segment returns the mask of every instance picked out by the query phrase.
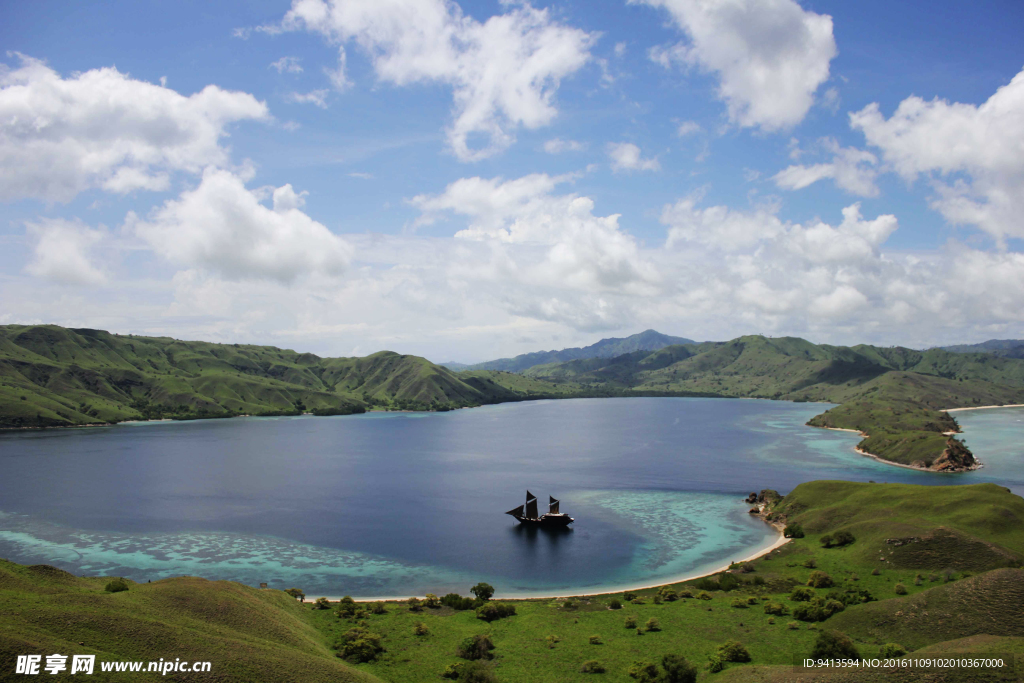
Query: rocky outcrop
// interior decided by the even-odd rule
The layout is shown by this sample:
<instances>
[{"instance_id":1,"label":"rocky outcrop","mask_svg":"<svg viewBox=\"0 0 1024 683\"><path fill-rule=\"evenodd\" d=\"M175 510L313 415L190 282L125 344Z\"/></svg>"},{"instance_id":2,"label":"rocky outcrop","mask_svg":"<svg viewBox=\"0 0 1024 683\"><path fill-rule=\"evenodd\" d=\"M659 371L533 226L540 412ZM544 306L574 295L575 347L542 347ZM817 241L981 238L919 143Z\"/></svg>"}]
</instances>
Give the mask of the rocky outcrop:
<instances>
[{"instance_id":1,"label":"rocky outcrop","mask_svg":"<svg viewBox=\"0 0 1024 683\"><path fill-rule=\"evenodd\" d=\"M980 466L971 452L961 441L952 438L946 441L947 447L942 453L932 464L931 469L935 471L954 472L973 470Z\"/></svg>"}]
</instances>

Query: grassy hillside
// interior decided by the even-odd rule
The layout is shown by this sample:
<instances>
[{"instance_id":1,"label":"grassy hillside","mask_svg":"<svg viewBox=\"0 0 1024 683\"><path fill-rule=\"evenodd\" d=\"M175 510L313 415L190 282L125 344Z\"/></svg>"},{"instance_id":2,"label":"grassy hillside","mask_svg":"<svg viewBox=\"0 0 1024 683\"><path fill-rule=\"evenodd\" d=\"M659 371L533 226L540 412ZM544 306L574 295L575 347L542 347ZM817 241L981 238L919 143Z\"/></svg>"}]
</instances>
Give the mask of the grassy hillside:
<instances>
[{"instance_id":1,"label":"grassy hillside","mask_svg":"<svg viewBox=\"0 0 1024 683\"><path fill-rule=\"evenodd\" d=\"M23 566L0 560L0 665L5 677L13 672L16 655L46 654L96 654L96 668L88 680L196 680L200 678L221 681L305 681L372 682L380 679L355 670L334 656L322 634L310 625L303 607L281 591L259 590L226 581L212 582L197 578L166 579L150 584L129 583L128 591L109 593L104 590L109 578L79 578L48 565ZM162 659L212 662L210 674L204 674L100 673L100 661L154 661Z\"/></svg>"},{"instance_id":2,"label":"grassy hillside","mask_svg":"<svg viewBox=\"0 0 1024 683\"><path fill-rule=\"evenodd\" d=\"M264 346L182 341L164 337L123 336L97 330L39 326L0 326L0 427L59 426L164 417L180 419L237 415L311 412L325 414L345 414L373 408L414 409L442 409L525 398L525 394L485 378L462 378L421 358L384 351L361 358L323 358L310 354ZM564 393L567 389L537 379L529 383L532 394Z\"/></svg>"},{"instance_id":3,"label":"grassy hillside","mask_svg":"<svg viewBox=\"0 0 1024 683\"><path fill-rule=\"evenodd\" d=\"M610 359L588 359L536 366L526 371L527 376L554 382L571 382L596 390L640 393L659 392L831 402L843 404L809 421L812 426L854 429L869 434L859 448L894 462L939 470L958 470L973 467L973 456L960 442L942 433L959 431L956 423L942 408L1024 402L1024 361L985 354L952 353L937 349L922 352L903 348L882 348L863 345L851 347L816 345L802 339L747 336L727 342L670 346L651 353L637 352Z\"/></svg>"}]
</instances>

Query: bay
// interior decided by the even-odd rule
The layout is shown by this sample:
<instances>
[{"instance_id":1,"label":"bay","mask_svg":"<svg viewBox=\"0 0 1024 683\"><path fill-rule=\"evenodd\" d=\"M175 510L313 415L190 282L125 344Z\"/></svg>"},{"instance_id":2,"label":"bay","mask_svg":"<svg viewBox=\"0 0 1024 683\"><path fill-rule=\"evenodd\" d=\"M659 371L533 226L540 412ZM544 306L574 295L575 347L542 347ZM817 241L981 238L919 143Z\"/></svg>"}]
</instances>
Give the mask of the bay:
<instances>
[{"instance_id":1,"label":"bay","mask_svg":"<svg viewBox=\"0 0 1024 683\"><path fill-rule=\"evenodd\" d=\"M956 414L986 469L959 475L938 475L889 466L853 453L857 435L809 428L803 423L828 405L734 399L624 398L523 402L442 413L376 413L328 418L298 417L138 423L91 429L9 432L0 437L0 556L22 563L47 563L86 575L119 575L142 581L184 574L304 589L308 595L390 597L466 591L479 580L492 583L503 596L566 595L657 583L713 569L774 542L776 532L749 515L741 497L765 487L785 492L810 479L874 480L932 484L996 481L1022 492L1019 451L988 455L972 442L974 415ZM501 512L521 503L527 488L540 497L554 495L577 521L569 531L552 533L521 528ZM1021 433L1009 425L1002 438Z\"/></svg>"}]
</instances>

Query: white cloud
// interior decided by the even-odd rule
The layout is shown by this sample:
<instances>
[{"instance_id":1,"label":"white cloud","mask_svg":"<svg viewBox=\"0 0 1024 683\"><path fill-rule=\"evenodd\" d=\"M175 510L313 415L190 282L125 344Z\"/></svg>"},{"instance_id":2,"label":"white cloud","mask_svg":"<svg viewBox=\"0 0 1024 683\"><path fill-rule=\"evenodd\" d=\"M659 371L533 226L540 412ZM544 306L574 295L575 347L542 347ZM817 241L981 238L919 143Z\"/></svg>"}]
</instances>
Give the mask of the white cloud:
<instances>
[{"instance_id":1,"label":"white cloud","mask_svg":"<svg viewBox=\"0 0 1024 683\"><path fill-rule=\"evenodd\" d=\"M937 193L931 204L952 223L975 225L999 239L1024 236L1024 171L1024 72L1020 71L1007 85L1000 88L982 105L951 103L937 98L929 102L915 96L903 100L890 118L885 119L876 102L850 115L851 126L862 131L868 143L881 150L884 161L905 179L912 181L923 174L929 177Z\"/></svg>"},{"instance_id":2,"label":"white cloud","mask_svg":"<svg viewBox=\"0 0 1024 683\"><path fill-rule=\"evenodd\" d=\"M318 89L305 93L293 92L287 95L286 99L290 102L300 104L313 104L318 107L324 109L329 108L326 99L329 91L326 89Z\"/></svg>"},{"instance_id":3,"label":"white cloud","mask_svg":"<svg viewBox=\"0 0 1024 683\"><path fill-rule=\"evenodd\" d=\"M716 73L720 79L718 95L726 103L730 120L744 127L759 127L769 132L792 126L802 121L814 101L814 92L829 78L829 62L837 54L831 17L804 10L793 0L629 0L667 10L677 26L688 36L689 43L651 49L651 59L667 67L675 63L698 66L704 70Z\"/></svg>"},{"instance_id":4,"label":"white cloud","mask_svg":"<svg viewBox=\"0 0 1024 683\"><path fill-rule=\"evenodd\" d=\"M696 121L684 121L677 127L677 135L680 137L684 137L701 132L703 128Z\"/></svg>"},{"instance_id":5,"label":"white cloud","mask_svg":"<svg viewBox=\"0 0 1024 683\"><path fill-rule=\"evenodd\" d=\"M301 211L305 193L296 193L290 184L272 190L272 209L260 203L261 193L246 189L242 179L227 171L210 167L206 170L198 187L154 210L148 220L142 221L130 215L125 225L151 246L156 253L176 264L212 271L230 279L269 279L288 284L305 275L339 275L347 268L352 254L351 245Z\"/></svg>"},{"instance_id":6,"label":"white cloud","mask_svg":"<svg viewBox=\"0 0 1024 683\"><path fill-rule=\"evenodd\" d=\"M784 224L776 216L778 205L765 205L752 212L735 211L725 206L715 206L701 209L697 207L702 197L699 193L662 208L661 222L668 226L667 245L670 249L678 243L687 242L700 244L730 251L748 248L764 240L773 238L784 231Z\"/></svg>"},{"instance_id":7,"label":"white cloud","mask_svg":"<svg viewBox=\"0 0 1024 683\"><path fill-rule=\"evenodd\" d=\"M374 176L372 173L362 172L351 172L347 174L350 177L362 179L366 180L370 180L374 178Z\"/></svg>"},{"instance_id":8,"label":"white cloud","mask_svg":"<svg viewBox=\"0 0 1024 683\"><path fill-rule=\"evenodd\" d=\"M853 194L865 197L878 197L879 191L875 182L878 172L877 166L878 160L874 154L854 148L842 148L833 138L823 138L820 142L821 147L833 154L832 162L809 165L791 165L772 177L778 187L790 190L802 189L820 180L828 178L832 179L836 186Z\"/></svg>"},{"instance_id":9,"label":"white cloud","mask_svg":"<svg viewBox=\"0 0 1024 683\"><path fill-rule=\"evenodd\" d=\"M274 68L279 74L288 73L296 74L304 72L300 64L300 58L293 56L285 56L270 64L268 68Z\"/></svg>"},{"instance_id":10,"label":"white cloud","mask_svg":"<svg viewBox=\"0 0 1024 683\"><path fill-rule=\"evenodd\" d=\"M617 42L614 46L614 53L616 57L620 58L624 56L627 50L627 43L623 42Z\"/></svg>"},{"instance_id":11,"label":"white cloud","mask_svg":"<svg viewBox=\"0 0 1024 683\"><path fill-rule=\"evenodd\" d=\"M337 0L293 0L292 8L282 20L281 30L311 30L338 44L353 41L369 55L379 80L402 86L418 83L441 82L453 86L455 119L448 131L448 141L457 157L465 161L479 160L507 148L513 142L513 130L520 125L533 129L547 124L558 114L553 102L560 80L576 72L591 59L589 49L598 36L555 22L546 10L539 10L524 2L511 4L509 12L491 17L482 23L464 14L456 3L443 0L379 0L375 2L341 2ZM470 136L483 135L488 142L477 149L470 144ZM344 50L342 45L337 82L344 83Z\"/></svg>"},{"instance_id":12,"label":"white cloud","mask_svg":"<svg viewBox=\"0 0 1024 683\"><path fill-rule=\"evenodd\" d=\"M585 151L588 146L586 143L573 140L563 140L559 138L555 138L545 142L543 147L544 151L550 154L559 154L568 151Z\"/></svg>"},{"instance_id":13,"label":"white cloud","mask_svg":"<svg viewBox=\"0 0 1024 683\"><path fill-rule=\"evenodd\" d=\"M133 79L111 67L74 74L66 79L40 61L20 55L21 66L14 69L0 65L0 201L30 197L65 203L84 190L96 187L119 194L136 190L167 190L171 171L198 172L208 164L222 165L228 162L227 150L219 144L230 123L247 119L268 120L267 106L247 93L226 91L211 85L187 98L168 88Z\"/></svg>"},{"instance_id":14,"label":"white cloud","mask_svg":"<svg viewBox=\"0 0 1024 683\"><path fill-rule=\"evenodd\" d=\"M105 236L102 231L89 228L79 220L49 219L40 218L37 222L26 222L26 234L34 245L32 258L24 270L32 275L65 285L94 285L103 283L107 278L90 260L90 250Z\"/></svg>"},{"instance_id":15,"label":"white cloud","mask_svg":"<svg viewBox=\"0 0 1024 683\"><path fill-rule=\"evenodd\" d=\"M655 171L660 170L660 164L657 158L642 158L640 149L637 145L630 143L609 143L607 147L608 154L612 161L612 167L614 171L648 170Z\"/></svg>"}]
</instances>

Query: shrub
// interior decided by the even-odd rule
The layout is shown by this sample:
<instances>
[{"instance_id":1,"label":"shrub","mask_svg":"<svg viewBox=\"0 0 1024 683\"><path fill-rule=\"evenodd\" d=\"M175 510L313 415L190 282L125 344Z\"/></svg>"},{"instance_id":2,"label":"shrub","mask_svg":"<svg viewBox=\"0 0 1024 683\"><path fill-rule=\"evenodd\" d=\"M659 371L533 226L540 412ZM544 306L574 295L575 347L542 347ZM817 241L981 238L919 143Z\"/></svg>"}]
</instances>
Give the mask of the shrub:
<instances>
[{"instance_id":1,"label":"shrub","mask_svg":"<svg viewBox=\"0 0 1024 683\"><path fill-rule=\"evenodd\" d=\"M678 600L679 596L677 592L672 588L665 586L660 588L658 593L664 601L671 602Z\"/></svg>"},{"instance_id":2,"label":"shrub","mask_svg":"<svg viewBox=\"0 0 1024 683\"><path fill-rule=\"evenodd\" d=\"M343 634L339 646L337 656L351 662L360 663L375 661L384 649L381 643L382 636L363 627L354 627Z\"/></svg>"},{"instance_id":3,"label":"shrub","mask_svg":"<svg viewBox=\"0 0 1024 683\"><path fill-rule=\"evenodd\" d=\"M722 591L731 591L738 587L740 583L736 576L729 573L725 573L719 576L718 581L719 586Z\"/></svg>"},{"instance_id":4,"label":"shrub","mask_svg":"<svg viewBox=\"0 0 1024 683\"><path fill-rule=\"evenodd\" d=\"M837 631L829 631L819 633L811 653L811 659L860 659L860 654L849 637Z\"/></svg>"},{"instance_id":5,"label":"shrub","mask_svg":"<svg viewBox=\"0 0 1024 683\"><path fill-rule=\"evenodd\" d=\"M653 596L653 600L654 604L658 604L659 605L663 603L662 593L657 593Z\"/></svg>"},{"instance_id":6,"label":"shrub","mask_svg":"<svg viewBox=\"0 0 1024 683\"><path fill-rule=\"evenodd\" d=\"M832 537L832 542L834 546L840 547L855 543L855 538L852 533L846 530L839 530Z\"/></svg>"},{"instance_id":7,"label":"shrub","mask_svg":"<svg viewBox=\"0 0 1024 683\"><path fill-rule=\"evenodd\" d=\"M609 608L613 610L617 610L622 608L622 604L620 600L614 598L608 602Z\"/></svg>"},{"instance_id":8,"label":"shrub","mask_svg":"<svg viewBox=\"0 0 1024 683\"><path fill-rule=\"evenodd\" d=\"M784 537L789 538L803 538L805 535L801 525L798 523L791 523L786 525L783 532Z\"/></svg>"},{"instance_id":9,"label":"shrub","mask_svg":"<svg viewBox=\"0 0 1024 683\"><path fill-rule=\"evenodd\" d=\"M624 627L628 629L637 628L637 617L633 615L625 617L624 623Z\"/></svg>"},{"instance_id":10,"label":"shrub","mask_svg":"<svg viewBox=\"0 0 1024 683\"><path fill-rule=\"evenodd\" d=\"M784 603L778 602L769 602L764 605L764 610L765 614L783 616L789 614L789 609Z\"/></svg>"},{"instance_id":11,"label":"shrub","mask_svg":"<svg viewBox=\"0 0 1024 683\"><path fill-rule=\"evenodd\" d=\"M105 591L109 593L123 592L129 590L129 587L126 581L122 578L118 578L110 581L105 586Z\"/></svg>"},{"instance_id":12,"label":"shrub","mask_svg":"<svg viewBox=\"0 0 1024 683\"><path fill-rule=\"evenodd\" d=\"M630 600L630 604L641 605L645 604L645 600L641 597L637 597Z\"/></svg>"},{"instance_id":13,"label":"shrub","mask_svg":"<svg viewBox=\"0 0 1024 683\"><path fill-rule=\"evenodd\" d=\"M922 585L923 579L922 575L920 573L915 576L914 583L915 586L919 586Z\"/></svg>"},{"instance_id":14,"label":"shrub","mask_svg":"<svg viewBox=\"0 0 1024 683\"><path fill-rule=\"evenodd\" d=\"M623 599L627 601L630 601L636 598L637 596L635 593L628 591L623 594Z\"/></svg>"},{"instance_id":15,"label":"shrub","mask_svg":"<svg viewBox=\"0 0 1024 683\"><path fill-rule=\"evenodd\" d=\"M823 547L827 548L831 548L833 544L833 538L830 534L826 534L821 537L819 541Z\"/></svg>"},{"instance_id":16,"label":"shrub","mask_svg":"<svg viewBox=\"0 0 1024 683\"><path fill-rule=\"evenodd\" d=\"M691 589L685 587L680 589L678 594L680 598L692 598L694 595Z\"/></svg>"},{"instance_id":17,"label":"shrub","mask_svg":"<svg viewBox=\"0 0 1024 683\"><path fill-rule=\"evenodd\" d=\"M713 596L709 593L705 591L702 591L697 594L697 598L701 600L712 600Z\"/></svg>"},{"instance_id":18,"label":"shrub","mask_svg":"<svg viewBox=\"0 0 1024 683\"><path fill-rule=\"evenodd\" d=\"M600 635L591 635L589 638L589 644L594 645L599 645L603 644Z\"/></svg>"},{"instance_id":19,"label":"shrub","mask_svg":"<svg viewBox=\"0 0 1024 683\"><path fill-rule=\"evenodd\" d=\"M787 623L787 628L791 630L796 630L800 628L800 624L796 621L792 621Z\"/></svg>"},{"instance_id":20,"label":"shrub","mask_svg":"<svg viewBox=\"0 0 1024 683\"><path fill-rule=\"evenodd\" d=\"M725 662L750 662L751 658L745 646L736 640L731 640L724 643L718 647L718 654Z\"/></svg>"},{"instance_id":21,"label":"shrub","mask_svg":"<svg viewBox=\"0 0 1024 683\"><path fill-rule=\"evenodd\" d=\"M573 598L567 598L562 604L562 608L566 610L574 610L578 608L578 604Z\"/></svg>"},{"instance_id":22,"label":"shrub","mask_svg":"<svg viewBox=\"0 0 1024 683\"><path fill-rule=\"evenodd\" d=\"M897 583L894 588L895 593L898 595L906 595L907 591L906 587L901 583Z\"/></svg>"},{"instance_id":23,"label":"shrub","mask_svg":"<svg viewBox=\"0 0 1024 683\"><path fill-rule=\"evenodd\" d=\"M659 631L661 630L659 621L655 618L651 617L653 618L648 619L644 627L646 631L651 632Z\"/></svg>"},{"instance_id":24,"label":"shrub","mask_svg":"<svg viewBox=\"0 0 1024 683\"><path fill-rule=\"evenodd\" d=\"M387 612L386 607L384 603L380 601L374 603L371 609L371 612L376 615L384 614Z\"/></svg>"},{"instance_id":25,"label":"shrub","mask_svg":"<svg viewBox=\"0 0 1024 683\"><path fill-rule=\"evenodd\" d=\"M812 557L813 558L807 558L803 563L803 567L813 569L817 567L816 559Z\"/></svg>"},{"instance_id":26,"label":"shrub","mask_svg":"<svg viewBox=\"0 0 1024 683\"><path fill-rule=\"evenodd\" d=\"M826 572L820 571L815 571L811 573L806 585L815 588L825 588L832 587L834 584L833 579Z\"/></svg>"},{"instance_id":27,"label":"shrub","mask_svg":"<svg viewBox=\"0 0 1024 683\"><path fill-rule=\"evenodd\" d=\"M929 576L929 581L933 582L937 582L940 578L939 574L931 573Z\"/></svg>"},{"instance_id":28,"label":"shrub","mask_svg":"<svg viewBox=\"0 0 1024 683\"><path fill-rule=\"evenodd\" d=\"M879 655L882 658L894 658L903 656L907 653L906 649L896 643L887 643L881 647Z\"/></svg>"},{"instance_id":29,"label":"shrub","mask_svg":"<svg viewBox=\"0 0 1024 683\"><path fill-rule=\"evenodd\" d=\"M717 581L708 577L702 577L695 582L694 585L697 589L707 591L715 591L720 590L720 585Z\"/></svg>"},{"instance_id":30,"label":"shrub","mask_svg":"<svg viewBox=\"0 0 1024 683\"><path fill-rule=\"evenodd\" d=\"M767 621L768 624L770 625L774 625L775 621L775 618L773 617L769 617Z\"/></svg>"},{"instance_id":31,"label":"shrub","mask_svg":"<svg viewBox=\"0 0 1024 683\"><path fill-rule=\"evenodd\" d=\"M554 635L549 635L545 637L545 641L549 649L553 649L556 643L560 642L560 638Z\"/></svg>"},{"instance_id":32,"label":"shrub","mask_svg":"<svg viewBox=\"0 0 1024 683\"><path fill-rule=\"evenodd\" d=\"M598 660L588 660L583 663L580 669L580 673L593 674L605 673L606 669Z\"/></svg>"},{"instance_id":33,"label":"shrub","mask_svg":"<svg viewBox=\"0 0 1024 683\"><path fill-rule=\"evenodd\" d=\"M661 664L663 670L663 674L661 680L664 683L695 683L698 672L697 667L690 662L683 656L674 654L667 654L662 657Z\"/></svg>"},{"instance_id":34,"label":"shrub","mask_svg":"<svg viewBox=\"0 0 1024 683\"><path fill-rule=\"evenodd\" d=\"M470 591L478 600L485 601L489 600L493 595L495 590L493 586L484 582L480 582L471 588Z\"/></svg>"},{"instance_id":35,"label":"shrub","mask_svg":"<svg viewBox=\"0 0 1024 683\"><path fill-rule=\"evenodd\" d=\"M493 658L491 651L496 648L488 636L484 635L477 635L463 639L457 648L456 655L460 658L473 661Z\"/></svg>"},{"instance_id":36,"label":"shrub","mask_svg":"<svg viewBox=\"0 0 1024 683\"><path fill-rule=\"evenodd\" d=\"M477 618L489 622L517 614L514 604L488 602L477 608L476 613Z\"/></svg>"},{"instance_id":37,"label":"shrub","mask_svg":"<svg viewBox=\"0 0 1024 683\"><path fill-rule=\"evenodd\" d=\"M425 623L421 622L415 622L413 630L414 635L419 636L424 636L429 634L429 630Z\"/></svg>"},{"instance_id":38,"label":"shrub","mask_svg":"<svg viewBox=\"0 0 1024 683\"><path fill-rule=\"evenodd\" d=\"M762 576L757 576L753 578L753 584L758 586L763 585L765 585L766 581L765 580Z\"/></svg>"},{"instance_id":39,"label":"shrub","mask_svg":"<svg viewBox=\"0 0 1024 683\"><path fill-rule=\"evenodd\" d=\"M630 677L635 679L640 683L656 683L659 677L659 673L657 665L653 663L645 661L635 661L627 672Z\"/></svg>"},{"instance_id":40,"label":"shrub","mask_svg":"<svg viewBox=\"0 0 1024 683\"><path fill-rule=\"evenodd\" d=\"M314 605L314 609L321 610L325 610L330 609L330 603L326 597L320 597L315 600Z\"/></svg>"},{"instance_id":41,"label":"shrub","mask_svg":"<svg viewBox=\"0 0 1024 683\"><path fill-rule=\"evenodd\" d=\"M442 678L451 679L457 679L464 667L464 663L460 662L449 664L441 674Z\"/></svg>"},{"instance_id":42,"label":"shrub","mask_svg":"<svg viewBox=\"0 0 1024 683\"><path fill-rule=\"evenodd\" d=\"M461 596L455 593L449 593L440 599L440 603L457 611L472 609L474 606L474 600L471 598Z\"/></svg>"},{"instance_id":43,"label":"shrub","mask_svg":"<svg viewBox=\"0 0 1024 683\"><path fill-rule=\"evenodd\" d=\"M834 600L829 600L819 597L815 597L810 601L798 606L793 609L793 616L800 620L810 622L817 622L826 620L834 614L844 610L845 606L842 602Z\"/></svg>"},{"instance_id":44,"label":"shrub","mask_svg":"<svg viewBox=\"0 0 1024 683\"><path fill-rule=\"evenodd\" d=\"M737 597L732 600L731 605L734 608L740 608L744 609L748 608L748 604L746 600L742 598Z\"/></svg>"},{"instance_id":45,"label":"shrub","mask_svg":"<svg viewBox=\"0 0 1024 683\"><path fill-rule=\"evenodd\" d=\"M301 589L295 588L287 588L284 592L292 597L296 599L304 598L304 593Z\"/></svg>"},{"instance_id":46,"label":"shrub","mask_svg":"<svg viewBox=\"0 0 1024 683\"><path fill-rule=\"evenodd\" d=\"M338 602L338 615L344 617L351 617L355 615L359 608L353 599L349 596L345 596Z\"/></svg>"},{"instance_id":47,"label":"shrub","mask_svg":"<svg viewBox=\"0 0 1024 683\"><path fill-rule=\"evenodd\" d=\"M813 590L807 587L795 587L792 591L789 597L790 600L796 602L805 602L813 598L815 594Z\"/></svg>"},{"instance_id":48,"label":"shrub","mask_svg":"<svg viewBox=\"0 0 1024 683\"><path fill-rule=\"evenodd\" d=\"M491 668L482 662L472 662L463 666L459 674L459 679L464 683L497 683L497 679Z\"/></svg>"},{"instance_id":49,"label":"shrub","mask_svg":"<svg viewBox=\"0 0 1024 683\"><path fill-rule=\"evenodd\" d=\"M441 605L440 599L434 594L430 593L427 593L423 602L423 605L428 608L435 609L440 607Z\"/></svg>"},{"instance_id":50,"label":"shrub","mask_svg":"<svg viewBox=\"0 0 1024 683\"><path fill-rule=\"evenodd\" d=\"M847 589L846 591L832 590L825 597L829 600L836 600L848 606L869 602L875 599L873 595L867 589Z\"/></svg>"},{"instance_id":51,"label":"shrub","mask_svg":"<svg viewBox=\"0 0 1024 683\"><path fill-rule=\"evenodd\" d=\"M752 573L756 571L756 567L751 563L747 562L740 565L739 568L742 573Z\"/></svg>"},{"instance_id":52,"label":"shrub","mask_svg":"<svg viewBox=\"0 0 1024 683\"><path fill-rule=\"evenodd\" d=\"M759 604L759 598L754 596L748 596L746 599L747 604L750 605L754 605Z\"/></svg>"},{"instance_id":53,"label":"shrub","mask_svg":"<svg viewBox=\"0 0 1024 683\"><path fill-rule=\"evenodd\" d=\"M872 575L877 576L881 574L879 568L874 568L871 573Z\"/></svg>"},{"instance_id":54,"label":"shrub","mask_svg":"<svg viewBox=\"0 0 1024 683\"><path fill-rule=\"evenodd\" d=\"M710 655L706 667L710 673L716 673L721 671L724 669L725 663L721 657L717 655Z\"/></svg>"}]
</instances>

